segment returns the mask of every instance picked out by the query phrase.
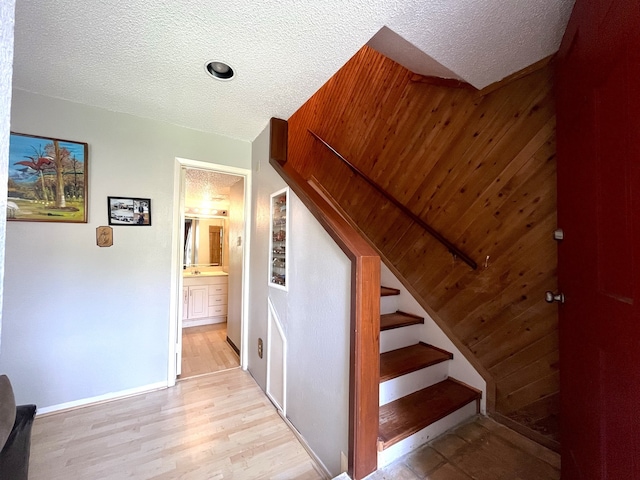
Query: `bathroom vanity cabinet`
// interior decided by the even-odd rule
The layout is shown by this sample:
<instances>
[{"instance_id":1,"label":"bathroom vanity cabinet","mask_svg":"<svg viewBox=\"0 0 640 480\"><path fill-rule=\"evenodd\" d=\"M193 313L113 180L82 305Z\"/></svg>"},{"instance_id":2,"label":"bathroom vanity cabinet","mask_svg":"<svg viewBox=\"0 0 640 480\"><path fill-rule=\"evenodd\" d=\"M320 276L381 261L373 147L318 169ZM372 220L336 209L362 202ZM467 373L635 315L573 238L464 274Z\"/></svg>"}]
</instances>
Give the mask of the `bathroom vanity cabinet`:
<instances>
[{"instance_id":1,"label":"bathroom vanity cabinet","mask_svg":"<svg viewBox=\"0 0 640 480\"><path fill-rule=\"evenodd\" d=\"M183 327L220 323L225 322L227 318L227 298L228 276L225 274L208 275L204 273L200 275L183 276Z\"/></svg>"}]
</instances>

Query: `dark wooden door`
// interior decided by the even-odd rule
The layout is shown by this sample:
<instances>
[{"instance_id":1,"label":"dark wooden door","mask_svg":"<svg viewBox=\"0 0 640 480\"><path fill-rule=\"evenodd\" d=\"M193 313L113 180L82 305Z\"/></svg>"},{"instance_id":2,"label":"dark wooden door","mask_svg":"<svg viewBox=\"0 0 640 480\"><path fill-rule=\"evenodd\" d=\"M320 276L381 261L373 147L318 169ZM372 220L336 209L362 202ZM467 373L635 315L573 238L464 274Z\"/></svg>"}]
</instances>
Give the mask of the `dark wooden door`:
<instances>
[{"instance_id":1,"label":"dark wooden door","mask_svg":"<svg viewBox=\"0 0 640 480\"><path fill-rule=\"evenodd\" d=\"M558 285L566 296L566 303L559 306L560 338L562 479L640 479L640 3L635 0L577 0L557 59L558 179L558 225L564 229L565 239L559 243Z\"/></svg>"},{"instance_id":2,"label":"dark wooden door","mask_svg":"<svg viewBox=\"0 0 640 480\"><path fill-rule=\"evenodd\" d=\"M211 265L222 265L222 251L223 247L222 242L222 226L209 226L209 259Z\"/></svg>"}]
</instances>

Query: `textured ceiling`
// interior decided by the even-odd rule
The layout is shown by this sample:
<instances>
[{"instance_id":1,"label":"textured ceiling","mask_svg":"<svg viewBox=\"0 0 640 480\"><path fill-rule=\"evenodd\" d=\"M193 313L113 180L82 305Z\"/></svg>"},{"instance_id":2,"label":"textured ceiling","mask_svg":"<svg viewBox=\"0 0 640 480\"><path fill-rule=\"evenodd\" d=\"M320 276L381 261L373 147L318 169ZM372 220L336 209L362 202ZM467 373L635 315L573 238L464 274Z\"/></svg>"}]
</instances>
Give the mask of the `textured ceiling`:
<instances>
[{"instance_id":1,"label":"textured ceiling","mask_svg":"<svg viewBox=\"0 0 640 480\"><path fill-rule=\"evenodd\" d=\"M334 0L258 0L250 2L233 0L16 0L14 87L24 90L250 141L258 135L272 116L287 119L363 45L386 26L377 41L383 43L384 53L402 63L409 63L425 74L442 75L448 73L481 88L556 52L574 0ZM238 73L232 81L221 82L206 76L204 66L210 60L227 61ZM414 51L416 59L406 58Z\"/></svg>"},{"instance_id":2,"label":"textured ceiling","mask_svg":"<svg viewBox=\"0 0 640 480\"><path fill-rule=\"evenodd\" d=\"M198 208L203 209L220 208L229 209L229 192L231 186L242 180L243 177L198 169L188 168L185 175L185 207L190 208Z\"/></svg>"}]
</instances>

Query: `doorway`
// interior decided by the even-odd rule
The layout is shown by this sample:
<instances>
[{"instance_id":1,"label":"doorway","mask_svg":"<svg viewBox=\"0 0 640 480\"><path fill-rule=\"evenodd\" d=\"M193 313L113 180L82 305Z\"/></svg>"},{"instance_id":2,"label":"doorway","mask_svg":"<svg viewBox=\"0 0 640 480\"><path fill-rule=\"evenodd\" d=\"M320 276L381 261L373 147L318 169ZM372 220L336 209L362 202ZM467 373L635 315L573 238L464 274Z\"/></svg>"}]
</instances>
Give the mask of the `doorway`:
<instances>
[{"instance_id":1,"label":"doorway","mask_svg":"<svg viewBox=\"0 0 640 480\"><path fill-rule=\"evenodd\" d=\"M181 159L177 159L176 170L174 219L176 227L174 234L174 311L168 384L174 384L176 380L243 366L243 345L246 305L248 252L246 239L249 232L245 225L248 214L249 171L235 168Z\"/></svg>"}]
</instances>

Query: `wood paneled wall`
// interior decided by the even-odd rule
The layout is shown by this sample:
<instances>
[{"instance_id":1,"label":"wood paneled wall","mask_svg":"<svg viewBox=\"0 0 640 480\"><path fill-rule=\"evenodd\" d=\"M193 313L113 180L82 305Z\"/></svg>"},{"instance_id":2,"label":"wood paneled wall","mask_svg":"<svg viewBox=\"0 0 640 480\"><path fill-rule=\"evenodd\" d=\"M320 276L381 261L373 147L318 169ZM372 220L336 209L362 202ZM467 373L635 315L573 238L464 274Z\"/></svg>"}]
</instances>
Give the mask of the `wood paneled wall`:
<instances>
[{"instance_id":1,"label":"wood paneled wall","mask_svg":"<svg viewBox=\"0 0 640 480\"><path fill-rule=\"evenodd\" d=\"M544 291L556 289L556 245L552 235L556 225L555 117L552 70L548 64L518 79L491 88L489 93L437 84L412 73L368 47L364 47L289 119L289 162L306 180L314 176L355 222L426 308L455 338L495 385L495 416L548 445L557 447L558 354L557 306L544 302ZM477 262L477 271L462 263L353 172L307 131L315 132L362 171Z\"/></svg>"}]
</instances>

